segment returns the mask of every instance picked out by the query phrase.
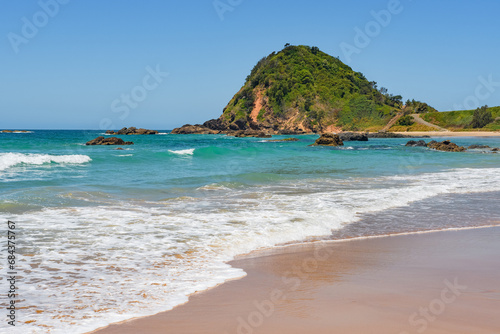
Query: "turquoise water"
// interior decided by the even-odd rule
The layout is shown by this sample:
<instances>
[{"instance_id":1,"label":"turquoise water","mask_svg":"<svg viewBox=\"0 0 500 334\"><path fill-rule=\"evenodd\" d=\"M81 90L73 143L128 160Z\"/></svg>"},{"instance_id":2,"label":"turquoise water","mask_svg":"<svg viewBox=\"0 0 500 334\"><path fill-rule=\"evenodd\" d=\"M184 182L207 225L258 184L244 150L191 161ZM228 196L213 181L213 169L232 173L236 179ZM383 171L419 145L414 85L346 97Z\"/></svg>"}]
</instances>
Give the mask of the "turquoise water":
<instances>
[{"instance_id":1,"label":"turquoise water","mask_svg":"<svg viewBox=\"0 0 500 334\"><path fill-rule=\"evenodd\" d=\"M404 146L406 139L372 139L368 142L346 142L342 148L309 147L318 136L295 136L299 142L269 142L265 139L228 137L223 135L167 135L168 131L152 136L117 136L136 144L119 150L112 146L84 146L85 142L101 135L101 131L47 131L35 130L31 133L0 133L0 211L2 220L15 220L19 230L19 266L26 276L20 281L23 318L36 321L22 326L21 332L37 330L42 333L51 328L53 333L81 333L113 322L166 310L186 301L189 294L245 274L224 263L234 257L259 248L334 235L350 237L478 225L478 221L441 219L434 221L403 219L372 219L370 224L358 225L372 215L385 215L395 209L402 218L408 205L471 193L488 193L490 201L500 190L500 155L482 152L448 153ZM490 138L452 138L458 145L484 144L500 148L500 137ZM430 209L435 213L446 208L444 204ZM290 136L274 136L278 139Z\"/></svg>"}]
</instances>

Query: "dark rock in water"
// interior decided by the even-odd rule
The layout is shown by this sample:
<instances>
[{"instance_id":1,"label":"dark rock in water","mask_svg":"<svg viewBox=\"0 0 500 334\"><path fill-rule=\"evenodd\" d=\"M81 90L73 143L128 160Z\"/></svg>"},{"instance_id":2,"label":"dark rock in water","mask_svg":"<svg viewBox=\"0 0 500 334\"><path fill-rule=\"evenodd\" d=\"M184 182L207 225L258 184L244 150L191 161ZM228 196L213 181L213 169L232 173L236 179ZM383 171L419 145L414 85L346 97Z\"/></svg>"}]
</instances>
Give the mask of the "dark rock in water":
<instances>
[{"instance_id":1,"label":"dark rock in water","mask_svg":"<svg viewBox=\"0 0 500 334\"><path fill-rule=\"evenodd\" d=\"M236 137L246 137L265 138L270 138L273 136L271 135L261 131L249 130L240 130L231 135L233 135ZM232 134L227 134L230 135Z\"/></svg>"},{"instance_id":2,"label":"dark rock in water","mask_svg":"<svg viewBox=\"0 0 500 334\"><path fill-rule=\"evenodd\" d=\"M221 132L217 130L213 130L205 126L197 124L196 125L186 124L179 128L177 128L171 131L171 134L217 134Z\"/></svg>"},{"instance_id":3,"label":"dark rock in water","mask_svg":"<svg viewBox=\"0 0 500 334\"><path fill-rule=\"evenodd\" d=\"M500 151L500 149L499 148L495 148L490 151L495 152L496 152Z\"/></svg>"},{"instance_id":4,"label":"dark rock in water","mask_svg":"<svg viewBox=\"0 0 500 334\"><path fill-rule=\"evenodd\" d=\"M132 145L135 143L131 142L126 142L121 139L122 138L110 137L106 138L102 136L100 136L86 143L86 145Z\"/></svg>"},{"instance_id":5,"label":"dark rock in water","mask_svg":"<svg viewBox=\"0 0 500 334\"><path fill-rule=\"evenodd\" d=\"M116 150L123 150L123 148L119 147L120 148L116 148Z\"/></svg>"},{"instance_id":6,"label":"dark rock in water","mask_svg":"<svg viewBox=\"0 0 500 334\"><path fill-rule=\"evenodd\" d=\"M432 141L426 145L430 148L441 151L452 152L463 152L467 149L465 147L461 147L447 140L440 142Z\"/></svg>"},{"instance_id":7,"label":"dark rock in water","mask_svg":"<svg viewBox=\"0 0 500 334\"><path fill-rule=\"evenodd\" d=\"M106 134L117 135L149 135L158 134L158 131L154 130L143 129L143 128L138 129L134 127L127 128L125 127L118 131L114 131L110 130L106 131Z\"/></svg>"},{"instance_id":8,"label":"dark rock in water","mask_svg":"<svg viewBox=\"0 0 500 334\"><path fill-rule=\"evenodd\" d=\"M406 145L406 146L415 147L427 147L427 143L423 140L416 141L410 140Z\"/></svg>"},{"instance_id":9,"label":"dark rock in water","mask_svg":"<svg viewBox=\"0 0 500 334\"><path fill-rule=\"evenodd\" d=\"M368 141L368 135L365 133L360 133L346 132L342 132L344 133L340 133L339 136L342 141Z\"/></svg>"},{"instance_id":10,"label":"dark rock in water","mask_svg":"<svg viewBox=\"0 0 500 334\"><path fill-rule=\"evenodd\" d=\"M483 149L490 148L490 146L486 145L472 145L467 148L469 149Z\"/></svg>"},{"instance_id":11,"label":"dark rock in water","mask_svg":"<svg viewBox=\"0 0 500 334\"><path fill-rule=\"evenodd\" d=\"M286 138L285 139L271 140L266 141L268 142L295 142L300 140L297 138Z\"/></svg>"},{"instance_id":12,"label":"dark rock in water","mask_svg":"<svg viewBox=\"0 0 500 334\"><path fill-rule=\"evenodd\" d=\"M343 146L344 144L342 140L340 139L339 135L331 133L326 133L321 135L321 137L317 139L315 143L310 146Z\"/></svg>"}]
</instances>

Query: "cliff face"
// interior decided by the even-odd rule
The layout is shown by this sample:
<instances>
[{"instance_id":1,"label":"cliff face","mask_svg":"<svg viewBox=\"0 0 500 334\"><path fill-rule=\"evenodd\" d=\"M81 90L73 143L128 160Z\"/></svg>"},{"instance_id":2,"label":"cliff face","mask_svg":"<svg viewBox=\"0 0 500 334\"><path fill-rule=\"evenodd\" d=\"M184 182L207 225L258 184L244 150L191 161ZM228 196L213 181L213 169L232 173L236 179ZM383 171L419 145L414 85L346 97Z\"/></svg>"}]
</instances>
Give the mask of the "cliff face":
<instances>
[{"instance_id":1,"label":"cliff face","mask_svg":"<svg viewBox=\"0 0 500 334\"><path fill-rule=\"evenodd\" d=\"M262 58L253 69L244 84L227 105L218 119L206 122L201 127L215 132L254 131L264 131L268 133L303 133L345 130L362 130L385 125L396 113L401 106L401 97L389 95L385 89L378 90L375 82L369 82L362 73L356 72L336 58L320 51L317 47L299 46L287 46L281 51ZM182 133L182 130L176 129L176 133Z\"/></svg>"}]
</instances>

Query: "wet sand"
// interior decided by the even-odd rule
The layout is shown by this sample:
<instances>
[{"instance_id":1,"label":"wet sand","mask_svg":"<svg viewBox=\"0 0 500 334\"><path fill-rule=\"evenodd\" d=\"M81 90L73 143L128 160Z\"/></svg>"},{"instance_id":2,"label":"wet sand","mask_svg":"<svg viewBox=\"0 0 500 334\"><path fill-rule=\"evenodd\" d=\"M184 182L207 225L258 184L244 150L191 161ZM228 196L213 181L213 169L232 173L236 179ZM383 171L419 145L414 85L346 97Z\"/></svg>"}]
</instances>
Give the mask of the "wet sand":
<instances>
[{"instance_id":1,"label":"wet sand","mask_svg":"<svg viewBox=\"0 0 500 334\"><path fill-rule=\"evenodd\" d=\"M474 131L463 132L459 131L455 132L449 131L430 131L428 132L395 132L395 133L404 135L419 136L442 137L500 137L500 131L494 132L478 131L474 132Z\"/></svg>"},{"instance_id":2,"label":"wet sand","mask_svg":"<svg viewBox=\"0 0 500 334\"><path fill-rule=\"evenodd\" d=\"M298 245L254 253L232 262L233 266L243 268L248 274L244 279L228 282L213 289L191 296L189 302L171 311L110 326L95 332L100 334L123 333L219 333L261 333L265 334L298 333L408 334L417 333L437 334L448 333L500 333L500 226L465 230L459 230Z\"/></svg>"}]
</instances>

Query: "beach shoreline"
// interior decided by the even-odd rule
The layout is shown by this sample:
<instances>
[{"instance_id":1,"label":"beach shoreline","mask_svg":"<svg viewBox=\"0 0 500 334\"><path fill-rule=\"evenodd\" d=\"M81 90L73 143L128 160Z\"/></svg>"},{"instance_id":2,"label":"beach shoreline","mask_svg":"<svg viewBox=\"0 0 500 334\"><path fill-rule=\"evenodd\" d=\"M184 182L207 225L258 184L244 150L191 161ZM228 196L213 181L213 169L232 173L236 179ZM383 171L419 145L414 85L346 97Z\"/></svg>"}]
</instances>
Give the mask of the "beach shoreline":
<instances>
[{"instance_id":1,"label":"beach shoreline","mask_svg":"<svg viewBox=\"0 0 500 334\"><path fill-rule=\"evenodd\" d=\"M500 252L500 246L495 244L495 237L500 237L500 225L413 233L289 245L250 253L230 262L232 266L244 269L248 275L238 280L232 280L211 289L191 295L187 303L153 316L135 319L111 325L92 332L101 334L146 332L151 333L300 333L306 331L313 333L329 333L333 329L348 333L366 333L366 330L376 328L376 333L415 333L426 326L426 333L491 333L500 330L500 323L495 323L492 309L500 302L500 288L494 278L500 274L497 257ZM450 292L444 294L447 300L439 300L439 292L453 285L467 288L454 298ZM436 313L427 318L419 313L419 307L433 306Z\"/></svg>"}]
</instances>

